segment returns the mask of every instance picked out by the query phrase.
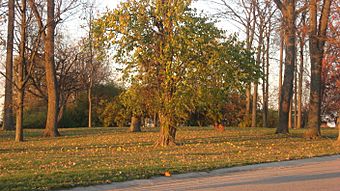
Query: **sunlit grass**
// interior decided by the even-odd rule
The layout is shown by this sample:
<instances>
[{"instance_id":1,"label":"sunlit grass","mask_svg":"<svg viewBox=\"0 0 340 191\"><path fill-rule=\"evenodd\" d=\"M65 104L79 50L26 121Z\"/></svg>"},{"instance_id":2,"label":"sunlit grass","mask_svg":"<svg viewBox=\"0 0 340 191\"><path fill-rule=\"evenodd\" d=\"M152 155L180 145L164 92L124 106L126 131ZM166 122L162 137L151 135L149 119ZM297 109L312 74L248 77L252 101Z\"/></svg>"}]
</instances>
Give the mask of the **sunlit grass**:
<instances>
[{"instance_id":1,"label":"sunlit grass","mask_svg":"<svg viewBox=\"0 0 340 191\"><path fill-rule=\"evenodd\" d=\"M142 178L147 178L151 176L160 175L166 171L178 173L209 170L219 168L274 161L278 161L326 155L340 154L340 147L333 144L337 135L337 129L326 129L322 131L323 138L311 141L301 138L304 130L291 130L291 135L274 135L275 129L255 128L228 128L223 132L217 132L208 127L204 128L192 127L188 128L180 128L178 132L178 142L183 143L179 146L166 148L154 147L154 143L158 137L158 131L154 129L149 129L141 133L128 133L126 129L117 128L71 129L61 129L62 137L53 139L49 138L41 138L42 130L25 130L26 141L22 143L13 142L14 132L0 132L0 190L43 190L63 188L84 185L88 185Z\"/></svg>"}]
</instances>

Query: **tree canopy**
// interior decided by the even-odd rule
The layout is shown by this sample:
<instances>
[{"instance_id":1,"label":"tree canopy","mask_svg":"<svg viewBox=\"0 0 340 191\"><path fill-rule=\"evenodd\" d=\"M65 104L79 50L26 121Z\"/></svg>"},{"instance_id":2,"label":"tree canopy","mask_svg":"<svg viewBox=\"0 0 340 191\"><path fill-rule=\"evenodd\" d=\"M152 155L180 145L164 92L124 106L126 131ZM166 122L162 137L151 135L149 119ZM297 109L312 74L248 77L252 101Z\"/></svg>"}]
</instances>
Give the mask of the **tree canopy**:
<instances>
[{"instance_id":1,"label":"tree canopy","mask_svg":"<svg viewBox=\"0 0 340 191\"><path fill-rule=\"evenodd\" d=\"M196 13L195 9L190 8L191 1L131 0L120 4L118 8L108 12L101 18L96 21L95 27L96 37L99 43L105 43L115 50L114 60L117 63L126 65L124 71L130 83L140 86L147 86L150 90L153 89L152 108L157 110L160 120L161 132L160 145L167 145L174 143L176 131L175 126L188 117L195 109L199 105L207 107L215 102L216 108L225 100L228 93L237 92L242 92L242 88L245 82L257 80L260 76L260 70L255 66L252 53L244 48L244 44L239 42L235 36L227 37L224 31L217 28L215 22L202 15ZM208 96L213 97L207 100Z\"/></svg>"}]
</instances>

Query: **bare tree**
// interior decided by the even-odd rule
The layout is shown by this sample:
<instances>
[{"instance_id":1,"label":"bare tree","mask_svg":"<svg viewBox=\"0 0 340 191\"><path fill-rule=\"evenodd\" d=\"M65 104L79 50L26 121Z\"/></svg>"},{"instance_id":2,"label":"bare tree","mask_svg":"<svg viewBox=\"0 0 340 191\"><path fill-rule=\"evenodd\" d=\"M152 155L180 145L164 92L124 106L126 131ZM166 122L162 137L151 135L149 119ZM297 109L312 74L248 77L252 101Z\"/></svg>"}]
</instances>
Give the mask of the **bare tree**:
<instances>
[{"instance_id":1,"label":"bare tree","mask_svg":"<svg viewBox=\"0 0 340 191\"><path fill-rule=\"evenodd\" d=\"M320 126L321 122L321 103L322 99L321 94L322 94L321 83L322 64L324 53L324 49L326 41L326 34L328 26L330 11L332 0L323 0L321 13L318 13L318 4L317 0L311 0L309 3L309 13L310 17L309 22L309 43L311 66L311 82L310 99L309 108L307 128L309 128L305 134L306 138L315 138L321 136ZM318 15L321 17L318 19ZM317 23L319 19L319 24Z\"/></svg>"},{"instance_id":2,"label":"bare tree","mask_svg":"<svg viewBox=\"0 0 340 191\"><path fill-rule=\"evenodd\" d=\"M279 83L278 90L279 88L278 101L278 112L279 110L278 114L280 115L280 106L281 98L282 84L282 80L283 66L283 62L284 46L284 41L282 28L283 28L282 24L281 23L281 28L279 34L280 32L280 47L279 64Z\"/></svg>"},{"instance_id":3,"label":"bare tree","mask_svg":"<svg viewBox=\"0 0 340 191\"><path fill-rule=\"evenodd\" d=\"M297 124L296 128L301 128L302 126L302 91L303 79L304 61L304 52L306 31L306 14L304 11L301 16L301 20L299 34L299 52L300 58L299 67L298 86L298 109L297 120Z\"/></svg>"},{"instance_id":4,"label":"bare tree","mask_svg":"<svg viewBox=\"0 0 340 191\"><path fill-rule=\"evenodd\" d=\"M13 113L13 108L12 110L13 102L12 98L13 96L13 90L12 86L13 80L13 53L14 35L15 7L15 1L13 0L9 0L8 3L8 16L7 37L7 44L6 65L6 70L5 79L6 77L5 86L5 91L4 112L4 116L3 129L6 130L12 130L14 129L13 118L14 120Z\"/></svg>"},{"instance_id":5,"label":"bare tree","mask_svg":"<svg viewBox=\"0 0 340 191\"><path fill-rule=\"evenodd\" d=\"M23 141L23 116L24 98L25 78L24 74L26 62L25 56L26 48L26 0L21 0L21 5L20 10L21 14L20 35L19 56L19 60L17 63L17 68L16 66L17 73L16 86L17 84L16 94L17 98L16 99L17 104L16 105L16 135L15 139L18 143L19 142Z\"/></svg>"},{"instance_id":6,"label":"bare tree","mask_svg":"<svg viewBox=\"0 0 340 191\"><path fill-rule=\"evenodd\" d=\"M284 79L282 87L280 99L279 118L279 124L276 130L276 133L288 133L288 123L289 111L290 103L292 98L293 90L294 67L296 56L296 50L295 43L296 39L295 34L295 22L296 12L295 8L296 4L295 0L274 0L278 8L282 14L282 20L284 28L284 36L286 48L285 63Z\"/></svg>"},{"instance_id":7,"label":"bare tree","mask_svg":"<svg viewBox=\"0 0 340 191\"><path fill-rule=\"evenodd\" d=\"M55 0L47 0L47 14L46 35L44 40L45 44L45 61L46 79L48 96L47 117L44 135L45 136L55 137L60 135L57 128L58 106L58 100L57 89L58 87L57 82L55 65L54 60L54 42L55 22L54 18L55 18L54 10L55 10Z\"/></svg>"},{"instance_id":8,"label":"bare tree","mask_svg":"<svg viewBox=\"0 0 340 191\"><path fill-rule=\"evenodd\" d=\"M276 10L273 11L270 2L266 2L260 3L256 1L254 5L256 10L258 19L256 20L258 33L257 36L258 37L257 46L256 63L259 67L262 59L262 67L264 75L262 79L263 83L262 86L264 111L263 116L264 124L266 127L268 106L267 91L268 88L266 84L268 79L269 73L268 69L269 63L269 50L270 36L269 31L272 31L271 21ZM254 83L253 95L252 116L251 126L256 128L257 110L258 86L257 82ZM267 47L266 45L267 42ZM267 56L267 61L266 59Z\"/></svg>"},{"instance_id":9,"label":"bare tree","mask_svg":"<svg viewBox=\"0 0 340 191\"><path fill-rule=\"evenodd\" d=\"M265 37L266 41L264 51L265 49L265 56L264 54L265 60L264 58L265 62L263 62L263 68L264 74L262 90L263 88L263 127L267 127L268 125L268 118L269 92L269 76L270 56L270 39L271 33L273 30L272 21L271 23L271 18L269 18L266 28ZM269 11L270 13L272 12L270 11Z\"/></svg>"},{"instance_id":10,"label":"bare tree","mask_svg":"<svg viewBox=\"0 0 340 191\"><path fill-rule=\"evenodd\" d=\"M92 93L94 76L95 72L94 59L94 55L93 48L94 50L93 43L94 39L93 38L93 27L94 7L94 3L96 2L88 2L88 3L87 7L84 8L88 11L86 11L86 18L88 30L88 40L89 58L88 62L89 60L88 66L89 64L89 71L87 87L88 108L88 127L91 128L92 128Z\"/></svg>"},{"instance_id":11,"label":"bare tree","mask_svg":"<svg viewBox=\"0 0 340 191\"><path fill-rule=\"evenodd\" d=\"M45 70L46 82L48 95L47 114L46 126L45 127L44 136L49 136L54 137L60 135L58 131L57 125L58 117L58 105L59 101L58 92L58 85L56 73L54 53L55 50L54 43L55 36L54 35L57 22L58 24L61 20L60 15L73 8L72 5L77 1L73 0L70 0L69 4L62 10L62 0L58 1L56 5L54 0L47 0L47 14L46 23L44 26L42 15L37 7L37 3L33 0L29 0L29 5L32 10L37 22L39 29L39 33L40 33L44 43L44 50ZM55 14L55 9L57 10Z\"/></svg>"}]
</instances>

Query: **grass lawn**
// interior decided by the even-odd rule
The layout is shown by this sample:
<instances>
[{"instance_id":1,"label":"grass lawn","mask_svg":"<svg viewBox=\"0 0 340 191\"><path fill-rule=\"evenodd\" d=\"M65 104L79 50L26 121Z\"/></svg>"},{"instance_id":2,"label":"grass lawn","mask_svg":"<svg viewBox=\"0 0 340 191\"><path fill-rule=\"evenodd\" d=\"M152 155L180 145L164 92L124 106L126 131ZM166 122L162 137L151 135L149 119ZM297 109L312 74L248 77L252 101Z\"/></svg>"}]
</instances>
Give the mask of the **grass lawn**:
<instances>
[{"instance_id":1,"label":"grass lawn","mask_svg":"<svg viewBox=\"0 0 340 191\"><path fill-rule=\"evenodd\" d=\"M337 136L337 129L323 129L323 138L311 141L301 138L304 130L291 130L291 135L287 136L274 134L275 129L255 128L228 128L223 132L218 132L209 128L187 127L180 128L177 135L177 141L184 144L180 146L165 148L154 148L153 144L158 138L158 130L148 129L141 133L126 133L127 129L115 128L100 128L88 129L84 128L72 129L61 129L62 138L41 138L42 130L25 130L26 141L22 143L14 143L14 132L0 132L0 190L42 190L57 189L85 185L89 185L144 178L160 175L167 171L174 173L180 173L196 171L204 171L219 168L267 162L287 160L325 155L340 154L340 147L334 144Z\"/></svg>"}]
</instances>

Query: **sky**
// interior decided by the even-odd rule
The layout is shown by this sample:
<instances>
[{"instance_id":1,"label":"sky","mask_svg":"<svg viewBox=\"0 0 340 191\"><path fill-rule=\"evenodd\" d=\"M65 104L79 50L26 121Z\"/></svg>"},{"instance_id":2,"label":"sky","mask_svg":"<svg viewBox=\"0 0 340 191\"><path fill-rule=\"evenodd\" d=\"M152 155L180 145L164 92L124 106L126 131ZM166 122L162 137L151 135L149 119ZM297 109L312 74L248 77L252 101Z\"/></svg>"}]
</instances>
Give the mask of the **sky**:
<instances>
[{"instance_id":1,"label":"sky","mask_svg":"<svg viewBox=\"0 0 340 191\"><path fill-rule=\"evenodd\" d=\"M73 15L72 19L68 19L65 24L66 28L67 31L71 33L73 38L77 39L83 37L81 36L85 35L85 31L80 28L79 26L83 24L83 21L79 20L81 12L78 12L79 15ZM95 5L98 11L97 14L101 14L105 12L107 9L111 10L115 8L119 5L119 3L125 1L123 0L96 0ZM209 4L207 0L197 0L199 1L194 1L192 7L196 8L198 11L202 11L206 14L212 14L214 11L214 5L210 3ZM228 31L228 33L232 33L239 32L239 31L234 25L229 22L223 22L223 21L218 23L218 27L220 27Z\"/></svg>"}]
</instances>

